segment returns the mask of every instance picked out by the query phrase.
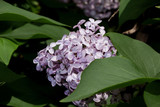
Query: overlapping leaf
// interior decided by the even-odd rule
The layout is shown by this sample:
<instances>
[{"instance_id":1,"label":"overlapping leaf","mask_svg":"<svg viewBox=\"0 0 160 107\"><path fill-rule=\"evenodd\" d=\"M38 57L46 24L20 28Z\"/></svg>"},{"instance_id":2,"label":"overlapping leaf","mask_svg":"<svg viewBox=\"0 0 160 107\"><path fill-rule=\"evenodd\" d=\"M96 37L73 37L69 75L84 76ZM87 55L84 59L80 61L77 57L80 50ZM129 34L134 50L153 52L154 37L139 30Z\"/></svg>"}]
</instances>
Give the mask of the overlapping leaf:
<instances>
[{"instance_id":1,"label":"overlapping leaf","mask_svg":"<svg viewBox=\"0 0 160 107\"><path fill-rule=\"evenodd\" d=\"M111 90L113 89L138 83L143 83L148 81L152 81L160 78L158 77L160 71L159 67L160 59L160 55L156 52L150 47L144 43L141 42L130 38L126 36L116 33L110 33L107 35L109 35L114 45L121 54L127 58L119 57L115 57L104 59L100 59L93 62L86 68L82 74L82 79L76 90L69 96L61 101L63 102L67 102L81 99L86 98L100 92L105 91Z\"/></svg>"}]
</instances>

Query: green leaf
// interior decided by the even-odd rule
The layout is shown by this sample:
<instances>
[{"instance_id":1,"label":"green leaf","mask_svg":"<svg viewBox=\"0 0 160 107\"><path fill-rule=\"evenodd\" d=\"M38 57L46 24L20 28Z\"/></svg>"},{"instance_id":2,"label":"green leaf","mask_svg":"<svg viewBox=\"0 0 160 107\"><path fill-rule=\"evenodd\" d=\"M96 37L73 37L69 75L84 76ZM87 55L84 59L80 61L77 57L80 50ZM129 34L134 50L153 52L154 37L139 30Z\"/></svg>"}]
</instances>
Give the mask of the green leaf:
<instances>
[{"instance_id":1,"label":"green leaf","mask_svg":"<svg viewBox=\"0 0 160 107\"><path fill-rule=\"evenodd\" d=\"M117 49L119 53L123 56L128 58L129 59L136 65L139 70L140 71L147 77L156 77L156 76L160 71L160 65L159 67L160 61L160 54L158 53L154 50L148 45L140 41L136 40L133 39L124 35L117 33L110 32L109 34L108 32L109 37L110 37L113 44Z\"/></svg>"},{"instance_id":2,"label":"green leaf","mask_svg":"<svg viewBox=\"0 0 160 107\"><path fill-rule=\"evenodd\" d=\"M1 81L4 82L11 82L16 80L22 77L22 76L19 75L13 72L9 69L8 70L7 66L0 62L0 83Z\"/></svg>"},{"instance_id":3,"label":"green leaf","mask_svg":"<svg viewBox=\"0 0 160 107\"><path fill-rule=\"evenodd\" d=\"M9 33L3 34L0 35L2 37L12 38L17 39L22 39L24 40L29 39L33 38L31 39L44 38L51 38L55 40L61 39L61 37L65 34L69 34L69 30L66 29L62 27L58 26L50 25L46 25L38 26L28 23L29 24L25 24L25 25L18 28Z\"/></svg>"},{"instance_id":4,"label":"green leaf","mask_svg":"<svg viewBox=\"0 0 160 107\"><path fill-rule=\"evenodd\" d=\"M94 102L91 103L90 102L88 107L97 107ZM103 107L103 106L102 105L102 107Z\"/></svg>"},{"instance_id":5,"label":"green leaf","mask_svg":"<svg viewBox=\"0 0 160 107\"><path fill-rule=\"evenodd\" d=\"M144 98L145 102L148 107L159 107L160 105L160 81L155 81L151 83L147 85L147 86L144 92Z\"/></svg>"},{"instance_id":6,"label":"green leaf","mask_svg":"<svg viewBox=\"0 0 160 107\"><path fill-rule=\"evenodd\" d=\"M58 102L63 96L63 91L65 90L61 89L60 89L57 87L52 88L50 84L48 84L41 82L36 82L26 77L23 78L17 79L17 80L10 83L6 84L13 96L28 103L36 105L46 104L53 103L58 103ZM57 91L61 92L60 93L59 92L57 97L57 95ZM38 78L37 79L38 81Z\"/></svg>"},{"instance_id":7,"label":"green leaf","mask_svg":"<svg viewBox=\"0 0 160 107\"><path fill-rule=\"evenodd\" d=\"M46 97L44 93L40 93L38 88L41 88L43 87L37 84L33 81L28 78L24 77L26 78L22 78L12 82L12 83L7 84L8 89L9 88L13 95L14 96L28 103L34 104L37 105L45 104L51 102L51 98L50 100L47 96ZM43 88L45 90L46 87ZM46 90L47 92L47 89Z\"/></svg>"},{"instance_id":8,"label":"green leaf","mask_svg":"<svg viewBox=\"0 0 160 107\"><path fill-rule=\"evenodd\" d=\"M60 101L63 102L68 102L70 101L83 99L93 95L99 92L105 91L109 91L109 90L118 88L142 82L149 81L151 80L149 78L145 78L145 75L142 74L131 61L125 58L119 57L113 57L111 58L99 59L94 61L84 70L82 74L82 78L80 84L78 85L76 90L70 95L66 98Z\"/></svg>"},{"instance_id":9,"label":"green leaf","mask_svg":"<svg viewBox=\"0 0 160 107\"><path fill-rule=\"evenodd\" d=\"M52 104L49 104L48 107L58 107Z\"/></svg>"},{"instance_id":10,"label":"green leaf","mask_svg":"<svg viewBox=\"0 0 160 107\"><path fill-rule=\"evenodd\" d=\"M160 9L160 6L154 6L159 9Z\"/></svg>"},{"instance_id":11,"label":"green leaf","mask_svg":"<svg viewBox=\"0 0 160 107\"><path fill-rule=\"evenodd\" d=\"M155 24L160 23L160 18L151 18L153 19L148 19L143 22L144 25L149 24Z\"/></svg>"},{"instance_id":12,"label":"green leaf","mask_svg":"<svg viewBox=\"0 0 160 107\"><path fill-rule=\"evenodd\" d=\"M0 82L0 87L4 85L6 83L4 82Z\"/></svg>"},{"instance_id":13,"label":"green leaf","mask_svg":"<svg viewBox=\"0 0 160 107\"><path fill-rule=\"evenodd\" d=\"M55 40L60 40L61 39L63 35L68 35L70 31L68 29L58 26L48 25L45 25L41 26L41 29L44 29L47 34L51 34L47 36Z\"/></svg>"},{"instance_id":14,"label":"green leaf","mask_svg":"<svg viewBox=\"0 0 160 107\"><path fill-rule=\"evenodd\" d=\"M76 107L76 106L69 104L71 105L66 106L69 107Z\"/></svg>"},{"instance_id":15,"label":"green leaf","mask_svg":"<svg viewBox=\"0 0 160 107\"><path fill-rule=\"evenodd\" d=\"M0 34L5 33L11 31L11 27L12 29L10 22L2 21L0 21L0 26L1 24L0 29Z\"/></svg>"},{"instance_id":16,"label":"green leaf","mask_svg":"<svg viewBox=\"0 0 160 107\"><path fill-rule=\"evenodd\" d=\"M6 105L10 100L11 98L11 94L7 87L6 88L4 84L3 86L0 86L0 104Z\"/></svg>"},{"instance_id":17,"label":"green leaf","mask_svg":"<svg viewBox=\"0 0 160 107\"><path fill-rule=\"evenodd\" d=\"M160 0L122 0L120 1L119 14L119 26L120 26L124 23L129 20L132 20L137 18L147 9L159 3L160 3Z\"/></svg>"},{"instance_id":18,"label":"green leaf","mask_svg":"<svg viewBox=\"0 0 160 107\"><path fill-rule=\"evenodd\" d=\"M9 106L18 107L44 107L44 103L43 105L34 105L21 100L17 98L12 96L11 100L10 101L7 105Z\"/></svg>"},{"instance_id":19,"label":"green leaf","mask_svg":"<svg viewBox=\"0 0 160 107\"><path fill-rule=\"evenodd\" d=\"M7 65L8 65L13 52L18 48L18 45L13 42L9 40L4 38L0 38L0 58L2 62L3 62Z\"/></svg>"},{"instance_id":20,"label":"green leaf","mask_svg":"<svg viewBox=\"0 0 160 107\"><path fill-rule=\"evenodd\" d=\"M29 22L35 22L40 23L51 24L63 26L68 26L66 25L61 23L46 17L38 15L33 13L19 8L11 5L8 3L2 0L0 0L0 20L3 21L14 21Z\"/></svg>"},{"instance_id":21,"label":"green leaf","mask_svg":"<svg viewBox=\"0 0 160 107\"><path fill-rule=\"evenodd\" d=\"M124 56L125 57L115 57L103 59L96 60L91 63L84 71L82 74L82 78L80 84L78 85L76 90L69 96L61 101L62 102L66 102L83 99L91 96L97 93L112 90L117 88L121 88L125 86L126 86L148 82L155 80L160 79L160 65L159 67L160 61L160 55L156 52L149 46L144 43L137 40L132 39L126 36L116 33L108 33L109 37L110 37L113 44L117 49L120 54Z\"/></svg>"}]
</instances>

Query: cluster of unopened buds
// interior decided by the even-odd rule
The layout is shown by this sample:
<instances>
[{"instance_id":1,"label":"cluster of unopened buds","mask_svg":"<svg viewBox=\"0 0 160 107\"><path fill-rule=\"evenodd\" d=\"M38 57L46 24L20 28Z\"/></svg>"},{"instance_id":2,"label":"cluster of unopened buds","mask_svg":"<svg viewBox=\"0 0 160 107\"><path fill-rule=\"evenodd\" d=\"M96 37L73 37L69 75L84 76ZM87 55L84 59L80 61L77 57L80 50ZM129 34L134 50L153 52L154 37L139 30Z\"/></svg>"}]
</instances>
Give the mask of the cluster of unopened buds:
<instances>
[{"instance_id":1,"label":"cluster of unopened buds","mask_svg":"<svg viewBox=\"0 0 160 107\"><path fill-rule=\"evenodd\" d=\"M109 18L113 12L111 12L117 9L118 9L119 5L119 0L73 0L73 1L76 5L77 7L81 8L84 12L86 16L95 18L96 19L100 19ZM65 3L69 3L70 0L60 0L60 1Z\"/></svg>"},{"instance_id":2,"label":"cluster of unopened buds","mask_svg":"<svg viewBox=\"0 0 160 107\"><path fill-rule=\"evenodd\" d=\"M75 90L81 79L81 75L83 71L90 63L96 59L100 59L105 58L112 57L116 55L116 50L107 36L103 36L105 33L104 27L97 24L101 23L101 20L95 20L91 18L90 17L89 21L82 20L76 25L72 28L78 28L78 29L75 33L74 31L69 33L69 35L64 35L61 40L56 41L58 42L53 42L44 49L39 52L38 55L33 61L36 65L36 70L38 71L42 71L46 70L47 75L48 79L53 87L56 85L63 86L68 90L64 91L65 95L69 95ZM72 102L76 105L80 107L87 107L89 102L90 101L94 101L96 105L97 104L103 104L107 99L109 95L107 92L105 93L101 93L91 97L91 98L81 100ZM56 50L55 47L59 47ZM82 27L83 24L85 28Z\"/></svg>"}]
</instances>

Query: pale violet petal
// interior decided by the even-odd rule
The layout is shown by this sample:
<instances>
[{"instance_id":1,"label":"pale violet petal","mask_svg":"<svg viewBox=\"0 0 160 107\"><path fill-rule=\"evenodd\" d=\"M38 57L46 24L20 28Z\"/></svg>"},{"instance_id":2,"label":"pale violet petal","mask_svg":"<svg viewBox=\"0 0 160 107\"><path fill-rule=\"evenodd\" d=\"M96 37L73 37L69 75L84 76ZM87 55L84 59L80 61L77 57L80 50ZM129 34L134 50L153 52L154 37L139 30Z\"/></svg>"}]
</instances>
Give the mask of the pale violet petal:
<instances>
[{"instance_id":1,"label":"pale violet petal","mask_svg":"<svg viewBox=\"0 0 160 107\"><path fill-rule=\"evenodd\" d=\"M106 58L113 56L111 55L113 54L109 51L105 53L104 56Z\"/></svg>"},{"instance_id":2,"label":"pale violet petal","mask_svg":"<svg viewBox=\"0 0 160 107\"><path fill-rule=\"evenodd\" d=\"M97 25L103 21L101 20L96 20L94 23Z\"/></svg>"},{"instance_id":3,"label":"pale violet petal","mask_svg":"<svg viewBox=\"0 0 160 107\"><path fill-rule=\"evenodd\" d=\"M108 94L104 93L104 95L103 95L105 100L109 99L108 98Z\"/></svg>"},{"instance_id":4,"label":"pale violet petal","mask_svg":"<svg viewBox=\"0 0 160 107\"><path fill-rule=\"evenodd\" d=\"M50 43L50 47L52 47L52 48L56 46L56 44L57 43L54 42Z\"/></svg>"},{"instance_id":5,"label":"pale violet petal","mask_svg":"<svg viewBox=\"0 0 160 107\"><path fill-rule=\"evenodd\" d=\"M50 54L54 54L54 49L51 48L48 50Z\"/></svg>"},{"instance_id":6,"label":"pale violet petal","mask_svg":"<svg viewBox=\"0 0 160 107\"><path fill-rule=\"evenodd\" d=\"M63 48L63 44L60 44L59 49L62 50Z\"/></svg>"},{"instance_id":7,"label":"pale violet petal","mask_svg":"<svg viewBox=\"0 0 160 107\"><path fill-rule=\"evenodd\" d=\"M65 56L70 60L72 60L74 57L72 52L67 52L69 53Z\"/></svg>"},{"instance_id":8,"label":"pale violet petal","mask_svg":"<svg viewBox=\"0 0 160 107\"><path fill-rule=\"evenodd\" d=\"M102 58L103 54L103 53L98 51L98 53L97 51L94 57L96 58L94 59L97 59Z\"/></svg>"},{"instance_id":9,"label":"pale violet petal","mask_svg":"<svg viewBox=\"0 0 160 107\"><path fill-rule=\"evenodd\" d=\"M103 46L103 52L107 52L108 51L110 47L108 46Z\"/></svg>"},{"instance_id":10,"label":"pale violet petal","mask_svg":"<svg viewBox=\"0 0 160 107\"><path fill-rule=\"evenodd\" d=\"M51 59L51 61L58 61L58 60L57 56L53 56Z\"/></svg>"},{"instance_id":11,"label":"pale violet petal","mask_svg":"<svg viewBox=\"0 0 160 107\"><path fill-rule=\"evenodd\" d=\"M61 78L60 74L56 74L55 79L57 82L61 82Z\"/></svg>"},{"instance_id":12,"label":"pale violet petal","mask_svg":"<svg viewBox=\"0 0 160 107\"><path fill-rule=\"evenodd\" d=\"M93 23L96 21L92 18L89 18L89 20L92 24Z\"/></svg>"},{"instance_id":13,"label":"pale violet petal","mask_svg":"<svg viewBox=\"0 0 160 107\"><path fill-rule=\"evenodd\" d=\"M105 30L101 29L100 30L100 34L101 32L102 36L105 34Z\"/></svg>"},{"instance_id":14,"label":"pale violet petal","mask_svg":"<svg viewBox=\"0 0 160 107\"><path fill-rule=\"evenodd\" d=\"M86 33L84 29L80 29L79 31L81 35L85 35Z\"/></svg>"}]
</instances>

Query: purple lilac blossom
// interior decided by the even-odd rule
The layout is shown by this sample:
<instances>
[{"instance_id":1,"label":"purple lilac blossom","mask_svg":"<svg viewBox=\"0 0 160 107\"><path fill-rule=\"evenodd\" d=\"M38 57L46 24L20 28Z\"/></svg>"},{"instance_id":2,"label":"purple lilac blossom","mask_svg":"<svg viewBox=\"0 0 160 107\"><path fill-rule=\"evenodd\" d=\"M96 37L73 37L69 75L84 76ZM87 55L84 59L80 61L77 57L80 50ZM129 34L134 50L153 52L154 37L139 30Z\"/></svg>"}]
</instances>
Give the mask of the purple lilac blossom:
<instances>
[{"instance_id":1,"label":"purple lilac blossom","mask_svg":"<svg viewBox=\"0 0 160 107\"><path fill-rule=\"evenodd\" d=\"M119 0L72 0L73 1L76 5L78 7L82 9L87 17L92 17L96 19L101 19L108 18L112 15L112 11L116 10L117 8L118 10L119 4ZM69 3L71 0L58 0L61 2L65 3Z\"/></svg>"},{"instance_id":2,"label":"purple lilac blossom","mask_svg":"<svg viewBox=\"0 0 160 107\"><path fill-rule=\"evenodd\" d=\"M78 29L75 33L75 31L69 33L69 35L64 35L61 40L56 41L58 42L53 42L44 49L39 52L38 55L33 61L36 65L36 69L37 71L41 71L46 70L47 75L48 79L53 87L56 85L63 86L67 89L64 93L64 94L68 96L69 95L75 90L81 79L81 75L83 71L90 63L96 59L106 58L111 57L116 55L116 51L117 51L112 44L109 38L105 36L103 36L105 33L104 27L97 24L101 23L101 20L95 20L91 18L90 17L89 21L82 20L76 25L72 28L78 28ZM100 103L106 101L107 97L108 99L108 94L106 93L100 93L90 98L72 102L79 107L88 107L88 104L91 99L96 103ZM58 46L58 50L53 49L57 46ZM85 28L81 28L83 24Z\"/></svg>"},{"instance_id":3,"label":"purple lilac blossom","mask_svg":"<svg viewBox=\"0 0 160 107\"><path fill-rule=\"evenodd\" d=\"M109 18L111 16L112 12L112 10L114 10L118 8L119 6L119 0L73 0L74 2L75 4L76 2L77 7L78 7L84 10L85 15L89 17L92 17L96 19L100 19Z\"/></svg>"}]
</instances>

